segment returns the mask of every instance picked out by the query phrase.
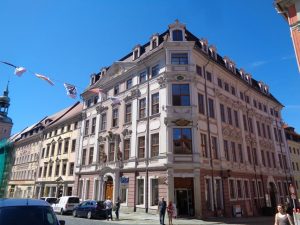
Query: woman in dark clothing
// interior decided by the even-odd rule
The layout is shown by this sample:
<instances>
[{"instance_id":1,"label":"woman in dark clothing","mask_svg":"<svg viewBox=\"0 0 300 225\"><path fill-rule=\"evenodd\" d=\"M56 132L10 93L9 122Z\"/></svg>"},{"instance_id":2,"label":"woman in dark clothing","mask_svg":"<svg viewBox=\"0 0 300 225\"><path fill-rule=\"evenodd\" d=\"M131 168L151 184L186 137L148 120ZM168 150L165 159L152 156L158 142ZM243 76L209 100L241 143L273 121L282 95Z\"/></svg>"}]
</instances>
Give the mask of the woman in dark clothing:
<instances>
[{"instance_id":1,"label":"woman in dark clothing","mask_svg":"<svg viewBox=\"0 0 300 225\"><path fill-rule=\"evenodd\" d=\"M119 214L120 204L120 200L118 196L116 203L115 204L115 209L116 219L119 220Z\"/></svg>"}]
</instances>

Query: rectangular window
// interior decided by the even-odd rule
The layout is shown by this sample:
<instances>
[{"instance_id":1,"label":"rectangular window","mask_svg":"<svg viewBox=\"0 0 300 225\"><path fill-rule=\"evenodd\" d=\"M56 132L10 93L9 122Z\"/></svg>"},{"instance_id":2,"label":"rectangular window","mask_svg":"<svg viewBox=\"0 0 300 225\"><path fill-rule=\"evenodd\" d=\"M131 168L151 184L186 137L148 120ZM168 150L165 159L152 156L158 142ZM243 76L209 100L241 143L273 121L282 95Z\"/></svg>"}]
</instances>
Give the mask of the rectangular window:
<instances>
[{"instance_id":1,"label":"rectangular window","mask_svg":"<svg viewBox=\"0 0 300 225\"><path fill-rule=\"evenodd\" d=\"M142 98L144 99L140 99L139 102L139 118L141 119L146 117L146 98Z\"/></svg>"},{"instance_id":2,"label":"rectangular window","mask_svg":"<svg viewBox=\"0 0 300 225\"><path fill-rule=\"evenodd\" d=\"M114 110L113 108L113 112L112 125L113 127L117 127L118 125L118 110L116 107Z\"/></svg>"},{"instance_id":3,"label":"rectangular window","mask_svg":"<svg viewBox=\"0 0 300 225\"><path fill-rule=\"evenodd\" d=\"M154 93L156 94L152 94L151 99L151 105L152 103L151 107L152 111L152 115L159 113L159 93Z\"/></svg>"},{"instance_id":4,"label":"rectangular window","mask_svg":"<svg viewBox=\"0 0 300 225\"><path fill-rule=\"evenodd\" d=\"M132 119L132 104L130 103L128 104L126 104L125 109L125 123L130 123Z\"/></svg>"},{"instance_id":5,"label":"rectangular window","mask_svg":"<svg viewBox=\"0 0 300 225\"><path fill-rule=\"evenodd\" d=\"M132 86L132 78L131 78L127 80L126 83L126 89L130 89Z\"/></svg>"},{"instance_id":6,"label":"rectangular window","mask_svg":"<svg viewBox=\"0 0 300 225\"><path fill-rule=\"evenodd\" d=\"M51 177L52 175L52 167L53 169L52 165L50 165L48 171L48 177Z\"/></svg>"},{"instance_id":7,"label":"rectangular window","mask_svg":"<svg viewBox=\"0 0 300 225\"><path fill-rule=\"evenodd\" d=\"M159 134L157 133L155 134L151 134L151 157L155 157L158 156L159 152Z\"/></svg>"},{"instance_id":8,"label":"rectangular window","mask_svg":"<svg viewBox=\"0 0 300 225\"><path fill-rule=\"evenodd\" d=\"M124 187L121 187L120 199L121 203L126 203L127 201L127 196L128 188Z\"/></svg>"},{"instance_id":9,"label":"rectangular window","mask_svg":"<svg viewBox=\"0 0 300 225\"><path fill-rule=\"evenodd\" d=\"M284 142L283 141L282 137L282 133L280 129L278 129L278 135L280 143Z\"/></svg>"},{"instance_id":10,"label":"rectangular window","mask_svg":"<svg viewBox=\"0 0 300 225\"><path fill-rule=\"evenodd\" d=\"M215 118L214 106L214 102L212 98L211 100L209 97L208 102L209 110L208 108L209 112L209 117L214 118Z\"/></svg>"},{"instance_id":11,"label":"rectangular window","mask_svg":"<svg viewBox=\"0 0 300 225\"><path fill-rule=\"evenodd\" d=\"M248 120L249 130L252 134L253 132L253 127L252 118L249 117Z\"/></svg>"},{"instance_id":12,"label":"rectangular window","mask_svg":"<svg viewBox=\"0 0 300 225\"><path fill-rule=\"evenodd\" d=\"M156 66L152 67L151 72L152 78L157 76L159 73L159 65L154 65Z\"/></svg>"},{"instance_id":13,"label":"rectangular window","mask_svg":"<svg viewBox=\"0 0 300 225\"><path fill-rule=\"evenodd\" d=\"M201 132L200 136L201 140L201 149L203 157L209 158L207 157L209 157L207 143L207 138L206 134L202 134Z\"/></svg>"},{"instance_id":14,"label":"rectangular window","mask_svg":"<svg viewBox=\"0 0 300 225\"><path fill-rule=\"evenodd\" d=\"M249 181L248 180L244 180L244 188L245 196L246 198L250 198L249 185Z\"/></svg>"},{"instance_id":15,"label":"rectangular window","mask_svg":"<svg viewBox=\"0 0 300 225\"><path fill-rule=\"evenodd\" d=\"M196 73L200 76L202 76L202 67L198 65L196 65Z\"/></svg>"},{"instance_id":16,"label":"rectangular window","mask_svg":"<svg viewBox=\"0 0 300 225\"><path fill-rule=\"evenodd\" d=\"M243 115L243 120L244 130L247 131L248 131L248 129L246 117L247 116Z\"/></svg>"},{"instance_id":17,"label":"rectangular window","mask_svg":"<svg viewBox=\"0 0 300 225\"><path fill-rule=\"evenodd\" d=\"M56 164L55 172L55 176L59 176L60 164L58 161Z\"/></svg>"},{"instance_id":18,"label":"rectangular window","mask_svg":"<svg viewBox=\"0 0 300 225\"><path fill-rule=\"evenodd\" d=\"M91 134L95 134L96 122L96 118L93 118L92 121L92 125Z\"/></svg>"},{"instance_id":19,"label":"rectangular window","mask_svg":"<svg viewBox=\"0 0 300 225\"><path fill-rule=\"evenodd\" d=\"M55 149L55 145L57 144L53 143L51 146L51 156L54 156Z\"/></svg>"},{"instance_id":20,"label":"rectangular window","mask_svg":"<svg viewBox=\"0 0 300 225\"><path fill-rule=\"evenodd\" d=\"M114 95L120 94L119 93L119 85L115 85L114 88Z\"/></svg>"},{"instance_id":21,"label":"rectangular window","mask_svg":"<svg viewBox=\"0 0 300 225\"><path fill-rule=\"evenodd\" d=\"M217 137L212 136L211 138L212 142L212 146L213 154L214 159L219 159L218 145L217 141Z\"/></svg>"},{"instance_id":22,"label":"rectangular window","mask_svg":"<svg viewBox=\"0 0 300 225\"><path fill-rule=\"evenodd\" d=\"M250 147L247 146L247 150L248 160L251 165L252 163L252 157Z\"/></svg>"},{"instance_id":23,"label":"rectangular window","mask_svg":"<svg viewBox=\"0 0 300 225\"><path fill-rule=\"evenodd\" d=\"M240 92L240 99L243 100L244 100L244 96L243 92Z\"/></svg>"},{"instance_id":24,"label":"rectangular window","mask_svg":"<svg viewBox=\"0 0 300 225\"><path fill-rule=\"evenodd\" d=\"M138 158L141 159L145 157L145 137L143 136L139 137L138 138Z\"/></svg>"},{"instance_id":25,"label":"rectangular window","mask_svg":"<svg viewBox=\"0 0 300 225\"><path fill-rule=\"evenodd\" d=\"M234 180L230 179L229 182L229 187L230 197L231 199L235 199L236 197L235 187L235 183Z\"/></svg>"},{"instance_id":26,"label":"rectangular window","mask_svg":"<svg viewBox=\"0 0 300 225\"><path fill-rule=\"evenodd\" d=\"M235 96L236 95L236 91L235 87L231 86L231 94Z\"/></svg>"},{"instance_id":27,"label":"rectangular window","mask_svg":"<svg viewBox=\"0 0 300 225\"><path fill-rule=\"evenodd\" d=\"M124 142L124 160L128 160L130 156L130 139L125 139Z\"/></svg>"},{"instance_id":28,"label":"rectangular window","mask_svg":"<svg viewBox=\"0 0 300 225\"><path fill-rule=\"evenodd\" d=\"M183 34L182 30L173 30L172 33L172 37L173 41L183 41Z\"/></svg>"},{"instance_id":29,"label":"rectangular window","mask_svg":"<svg viewBox=\"0 0 300 225\"><path fill-rule=\"evenodd\" d=\"M87 153L86 149L83 149L82 154L82 165L86 165L86 151Z\"/></svg>"},{"instance_id":30,"label":"rectangular window","mask_svg":"<svg viewBox=\"0 0 300 225\"><path fill-rule=\"evenodd\" d=\"M85 120L85 126L84 135L88 135L89 131L89 120Z\"/></svg>"},{"instance_id":31,"label":"rectangular window","mask_svg":"<svg viewBox=\"0 0 300 225\"><path fill-rule=\"evenodd\" d=\"M109 143L109 147L108 160L110 162L114 161L115 148L115 144L113 143Z\"/></svg>"},{"instance_id":32,"label":"rectangular window","mask_svg":"<svg viewBox=\"0 0 300 225\"><path fill-rule=\"evenodd\" d=\"M267 164L270 169L271 167L271 160L269 151L266 152L267 158Z\"/></svg>"},{"instance_id":33,"label":"rectangular window","mask_svg":"<svg viewBox=\"0 0 300 225\"><path fill-rule=\"evenodd\" d=\"M105 145L101 144L99 146L99 155L98 162L102 163L105 162L106 162L107 158L107 157L104 150L104 146Z\"/></svg>"},{"instance_id":34,"label":"rectangular window","mask_svg":"<svg viewBox=\"0 0 300 225\"><path fill-rule=\"evenodd\" d=\"M239 120L238 115L238 111L234 110L234 116L235 126L238 127L239 127Z\"/></svg>"},{"instance_id":35,"label":"rectangular window","mask_svg":"<svg viewBox=\"0 0 300 225\"><path fill-rule=\"evenodd\" d=\"M43 172L43 177L46 177L47 171L47 166L45 164Z\"/></svg>"},{"instance_id":36,"label":"rectangular window","mask_svg":"<svg viewBox=\"0 0 300 225\"><path fill-rule=\"evenodd\" d=\"M240 163L243 163L244 161L243 156L243 152L242 145L240 144L238 144L239 158Z\"/></svg>"},{"instance_id":37,"label":"rectangular window","mask_svg":"<svg viewBox=\"0 0 300 225\"><path fill-rule=\"evenodd\" d=\"M62 146L62 141L59 141L58 146L58 153L56 154L60 155L61 154Z\"/></svg>"},{"instance_id":38,"label":"rectangular window","mask_svg":"<svg viewBox=\"0 0 300 225\"><path fill-rule=\"evenodd\" d=\"M258 136L261 136L261 133L259 121L256 121L257 126Z\"/></svg>"},{"instance_id":39,"label":"rectangular window","mask_svg":"<svg viewBox=\"0 0 300 225\"><path fill-rule=\"evenodd\" d=\"M261 153L262 161L263 166L266 166L265 155L264 151L262 149Z\"/></svg>"},{"instance_id":40,"label":"rectangular window","mask_svg":"<svg viewBox=\"0 0 300 225\"><path fill-rule=\"evenodd\" d=\"M89 160L88 164L92 164L93 160L94 153L94 149L92 146L89 150Z\"/></svg>"},{"instance_id":41,"label":"rectangular window","mask_svg":"<svg viewBox=\"0 0 300 225\"><path fill-rule=\"evenodd\" d=\"M158 179L151 179L151 206L157 206L158 204L159 194L159 190Z\"/></svg>"},{"instance_id":42,"label":"rectangular window","mask_svg":"<svg viewBox=\"0 0 300 225\"><path fill-rule=\"evenodd\" d=\"M230 161L229 152L228 145L228 141L226 140L224 140L224 152L226 160Z\"/></svg>"},{"instance_id":43,"label":"rectangular window","mask_svg":"<svg viewBox=\"0 0 300 225\"><path fill-rule=\"evenodd\" d=\"M253 156L253 161L255 165L258 165L258 161L257 156L256 148L253 148L252 152Z\"/></svg>"},{"instance_id":44,"label":"rectangular window","mask_svg":"<svg viewBox=\"0 0 300 225\"><path fill-rule=\"evenodd\" d=\"M173 128L173 150L175 154L191 154L192 152L192 133L191 128Z\"/></svg>"},{"instance_id":45,"label":"rectangular window","mask_svg":"<svg viewBox=\"0 0 300 225\"><path fill-rule=\"evenodd\" d=\"M206 77L209 82L212 82L212 74L211 73L207 71L206 73Z\"/></svg>"},{"instance_id":46,"label":"rectangular window","mask_svg":"<svg viewBox=\"0 0 300 225\"><path fill-rule=\"evenodd\" d=\"M211 190L212 192L211 183L211 179L209 178L205 178L205 198L206 208L210 210L212 210L212 195Z\"/></svg>"},{"instance_id":47,"label":"rectangular window","mask_svg":"<svg viewBox=\"0 0 300 225\"><path fill-rule=\"evenodd\" d=\"M42 151L41 158L44 158L45 150L45 148L43 148Z\"/></svg>"},{"instance_id":48,"label":"rectangular window","mask_svg":"<svg viewBox=\"0 0 300 225\"><path fill-rule=\"evenodd\" d=\"M278 129L274 128L274 133L275 139L278 143L278 139L277 130Z\"/></svg>"},{"instance_id":49,"label":"rectangular window","mask_svg":"<svg viewBox=\"0 0 300 225\"><path fill-rule=\"evenodd\" d=\"M69 163L69 176L73 176L74 172L74 163Z\"/></svg>"},{"instance_id":50,"label":"rectangular window","mask_svg":"<svg viewBox=\"0 0 300 225\"><path fill-rule=\"evenodd\" d=\"M275 155L272 151L271 155L272 153L273 166L275 168L276 168L275 157Z\"/></svg>"},{"instance_id":51,"label":"rectangular window","mask_svg":"<svg viewBox=\"0 0 300 225\"><path fill-rule=\"evenodd\" d=\"M76 139L74 139L72 140L72 144L71 151L74 152L75 152L76 148Z\"/></svg>"},{"instance_id":52,"label":"rectangular window","mask_svg":"<svg viewBox=\"0 0 300 225\"><path fill-rule=\"evenodd\" d=\"M146 71L144 71L140 73L139 79L139 83L142 83L146 81L147 79L147 75Z\"/></svg>"},{"instance_id":53,"label":"rectangular window","mask_svg":"<svg viewBox=\"0 0 300 225\"><path fill-rule=\"evenodd\" d=\"M144 203L144 179L138 179L137 182L138 180L137 185L137 205L143 205Z\"/></svg>"},{"instance_id":54,"label":"rectangular window","mask_svg":"<svg viewBox=\"0 0 300 225\"><path fill-rule=\"evenodd\" d=\"M65 162L63 162L62 169L62 175L65 176L66 174L67 163Z\"/></svg>"},{"instance_id":55,"label":"rectangular window","mask_svg":"<svg viewBox=\"0 0 300 225\"><path fill-rule=\"evenodd\" d=\"M238 180L236 181L237 185L237 196L239 199L243 198L242 183L242 181L240 180Z\"/></svg>"},{"instance_id":56,"label":"rectangular window","mask_svg":"<svg viewBox=\"0 0 300 225\"><path fill-rule=\"evenodd\" d=\"M221 121L225 123L226 122L225 113L225 109L223 104L220 104L220 111L221 117Z\"/></svg>"},{"instance_id":57,"label":"rectangular window","mask_svg":"<svg viewBox=\"0 0 300 225\"><path fill-rule=\"evenodd\" d=\"M106 113L102 113L104 114L101 114L101 127L100 125L101 130L105 130L106 129L107 119Z\"/></svg>"},{"instance_id":58,"label":"rectangular window","mask_svg":"<svg viewBox=\"0 0 300 225\"><path fill-rule=\"evenodd\" d=\"M231 108L227 107L227 114L228 118L228 122L231 126L233 124L232 121L232 112Z\"/></svg>"},{"instance_id":59,"label":"rectangular window","mask_svg":"<svg viewBox=\"0 0 300 225\"><path fill-rule=\"evenodd\" d=\"M198 107L199 113L204 115L205 113L204 98L204 96L202 94L198 93Z\"/></svg>"},{"instance_id":60,"label":"rectangular window","mask_svg":"<svg viewBox=\"0 0 300 225\"><path fill-rule=\"evenodd\" d=\"M171 64L176 65L184 65L188 64L188 54L186 53L172 53L171 56Z\"/></svg>"},{"instance_id":61,"label":"rectangular window","mask_svg":"<svg viewBox=\"0 0 300 225\"><path fill-rule=\"evenodd\" d=\"M262 123L262 129L263 137L266 138L266 134L265 125L266 124Z\"/></svg>"},{"instance_id":62,"label":"rectangular window","mask_svg":"<svg viewBox=\"0 0 300 225\"><path fill-rule=\"evenodd\" d=\"M229 92L229 84L226 82L224 82L224 87L225 91Z\"/></svg>"},{"instance_id":63,"label":"rectangular window","mask_svg":"<svg viewBox=\"0 0 300 225\"><path fill-rule=\"evenodd\" d=\"M217 79L218 85L220 88L223 88L223 84L221 79L219 78Z\"/></svg>"},{"instance_id":64,"label":"rectangular window","mask_svg":"<svg viewBox=\"0 0 300 225\"><path fill-rule=\"evenodd\" d=\"M40 167L39 170L39 178L43 177L42 176L42 171L43 167Z\"/></svg>"},{"instance_id":65,"label":"rectangular window","mask_svg":"<svg viewBox=\"0 0 300 225\"><path fill-rule=\"evenodd\" d=\"M64 153L68 153L69 145L69 139L65 139L64 144Z\"/></svg>"},{"instance_id":66,"label":"rectangular window","mask_svg":"<svg viewBox=\"0 0 300 225\"><path fill-rule=\"evenodd\" d=\"M189 106L190 104L190 97L189 84L173 84L172 87L172 98L173 106Z\"/></svg>"},{"instance_id":67,"label":"rectangular window","mask_svg":"<svg viewBox=\"0 0 300 225\"><path fill-rule=\"evenodd\" d=\"M232 160L235 162L237 162L237 160L236 147L235 142L231 142L231 151L232 155L231 153L232 157Z\"/></svg>"}]
</instances>

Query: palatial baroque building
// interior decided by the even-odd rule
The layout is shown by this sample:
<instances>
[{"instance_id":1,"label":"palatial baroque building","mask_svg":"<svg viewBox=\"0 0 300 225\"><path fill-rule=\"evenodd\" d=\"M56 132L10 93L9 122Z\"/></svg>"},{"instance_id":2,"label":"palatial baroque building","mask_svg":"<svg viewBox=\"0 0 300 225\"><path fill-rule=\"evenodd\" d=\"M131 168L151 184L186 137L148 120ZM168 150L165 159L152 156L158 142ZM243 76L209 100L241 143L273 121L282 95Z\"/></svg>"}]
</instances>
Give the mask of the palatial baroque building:
<instances>
[{"instance_id":1,"label":"palatial baroque building","mask_svg":"<svg viewBox=\"0 0 300 225\"><path fill-rule=\"evenodd\" d=\"M121 198L123 210L155 212L160 196L175 202L179 216L187 216L206 217L214 215L232 216L233 208L237 213L241 207L246 216L259 214L265 206L275 207L277 203L286 201L287 194L287 183L291 180L289 157L282 127L280 112L283 106L272 96L267 85L254 79L242 69L236 68L235 63L227 57L220 56L214 46L208 44L205 39L199 39L187 30L184 25L176 21L165 33L152 35L149 42L143 45L136 45L133 51L107 68L103 68L100 73L92 75L90 86L82 95L84 100L83 119L81 130L80 146L76 163L75 193L83 199L104 199L110 197L115 201L117 197Z\"/></svg>"},{"instance_id":2,"label":"palatial baroque building","mask_svg":"<svg viewBox=\"0 0 300 225\"><path fill-rule=\"evenodd\" d=\"M78 148L78 139L80 135L80 124L81 118L82 104L78 102L73 105L45 119L47 126L43 132L42 142L40 148L39 163L35 183L36 187L35 194L38 197L59 197L67 195L72 195L74 182L74 174L75 152Z\"/></svg>"}]
</instances>

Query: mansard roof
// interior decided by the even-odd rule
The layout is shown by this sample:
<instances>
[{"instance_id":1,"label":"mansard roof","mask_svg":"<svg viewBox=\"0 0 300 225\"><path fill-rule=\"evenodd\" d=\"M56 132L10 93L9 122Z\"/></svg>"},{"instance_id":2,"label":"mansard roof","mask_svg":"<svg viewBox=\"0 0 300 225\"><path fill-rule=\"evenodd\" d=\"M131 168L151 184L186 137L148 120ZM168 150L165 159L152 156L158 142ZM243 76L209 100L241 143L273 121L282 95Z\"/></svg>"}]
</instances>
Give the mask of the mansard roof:
<instances>
[{"instance_id":1,"label":"mansard roof","mask_svg":"<svg viewBox=\"0 0 300 225\"><path fill-rule=\"evenodd\" d=\"M242 78L242 74L240 73L240 69L235 68L235 72L231 71L227 69L226 64L223 57L217 53L215 54L217 55L216 59L209 54L207 54L201 50L203 46L202 45L198 37L197 37L184 27L185 31L185 37L187 41L195 41L195 49L197 50L206 57L213 61L223 68L233 76L237 78L241 81L246 85L251 87L252 89L256 91L280 105L283 106L271 93L264 93L259 86L257 81L251 77L251 82L247 82L246 80ZM126 62L130 63L131 62L143 60L145 57L157 50L151 50L150 47L151 41L148 42L140 46L141 50L139 59L133 60L133 51L132 51L117 61L117 63ZM170 33L169 29L164 32L158 35L159 39L158 45L155 49L160 49L163 45L170 37ZM85 93L89 89L100 86L99 85L106 79L100 78L98 81L88 87L84 92ZM116 64L114 62L111 66L107 67L108 71ZM94 75L101 76L101 72ZM178 21L174 22L178 24Z\"/></svg>"}]
</instances>

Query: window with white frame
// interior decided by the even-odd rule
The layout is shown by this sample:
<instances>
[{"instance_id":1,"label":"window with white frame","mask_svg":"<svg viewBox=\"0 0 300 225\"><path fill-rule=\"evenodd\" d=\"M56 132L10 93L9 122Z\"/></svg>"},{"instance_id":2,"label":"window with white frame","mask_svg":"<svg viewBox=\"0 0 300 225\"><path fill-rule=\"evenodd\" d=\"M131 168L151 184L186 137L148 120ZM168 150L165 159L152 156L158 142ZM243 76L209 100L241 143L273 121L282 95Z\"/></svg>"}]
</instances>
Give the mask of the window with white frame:
<instances>
[{"instance_id":1,"label":"window with white frame","mask_svg":"<svg viewBox=\"0 0 300 225\"><path fill-rule=\"evenodd\" d=\"M183 31L178 29L174 30L172 32L172 37L173 39L171 40L176 41L183 41Z\"/></svg>"},{"instance_id":2,"label":"window with white frame","mask_svg":"<svg viewBox=\"0 0 300 225\"><path fill-rule=\"evenodd\" d=\"M153 115L159 113L159 93L154 93L156 94L152 94L151 99L151 109L152 113L151 114Z\"/></svg>"},{"instance_id":3,"label":"window with white frame","mask_svg":"<svg viewBox=\"0 0 300 225\"><path fill-rule=\"evenodd\" d=\"M159 73L159 65L158 64L156 65L151 68L151 76L152 78L156 77Z\"/></svg>"},{"instance_id":4,"label":"window with white frame","mask_svg":"<svg viewBox=\"0 0 300 225\"><path fill-rule=\"evenodd\" d=\"M215 180L215 188L216 192L215 190L216 200L216 205L217 209L221 209L225 208L223 206L223 190L222 183L221 179L217 178Z\"/></svg>"},{"instance_id":5,"label":"window with white frame","mask_svg":"<svg viewBox=\"0 0 300 225\"><path fill-rule=\"evenodd\" d=\"M132 86L132 78L131 78L127 80L126 83L126 89L130 89Z\"/></svg>"},{"instance_id":6,"label":"window with white frame","mask_svg":"<svg viewBox=\"0 0 300 225\"><path fill-rule=\"evenodd\" d=\"M235 184L235 180L231 179L229 179L229 189L230 199L232 200L236 199L236 195Z\"/></svg>"},{"instance_id":7,"label":"window with white frame","mask_svg":"<svg viewBox=\"0 0 300 225\"><path fill-rule=\"evenodd\" d=\"M119 114L118 116L119 113L118 108L114 108L116 109L113 109L112 115L113 113L112 118L112 127L117 127L118 125L118 120Z\"/></svg>"},{"instance_id":8,"label":"window with white frame","mask_svg":"<svg viewBox=\"0 0 300 225\"><path fill-rule=\"evenodd\" d=\"M212 189L211 178L207 177L205 179L205 198L206 208L209 210L213 210L212 197Z\"/></svg>"},{"instance_id":9,"label":"window with white frame","mask_svg":"<svg viewBox=\"0 0 300 225\"><path fill-rule=\"evenodd\" d=\"M120 199L121 203L127 203L128 189L128 187L126 186L121 186L120 191Z\"/></svg>"},{"instance_id":10,"label":"window with white frame","mask_svg":"<svg viewBox=\"0 0 300 225\"><path fill-rule=\"evenodd\" d=\"M188 63L188 53L171 53L171 64L176 65L187 65Z\"/></svg>"},{"instance_id":11,"label":"window with white frame","mask_svg":"<svg viewBox=\"0 0 300 225\"><path fill-rule=\"evenodd\" d=\"M144 179L137 179L137 205L143 205L144 203Z\"/></svg>"},{"instance_id":12,"label":"window with white frame","mask_svg":"<svg viewBox=\"0 0 300 225\"><path fill-rule=\"evenodd\" d=\"M106 128L107 118L106 113L102 113L104 114L101 114L101 124L100 128L101 130L105 130Z\"/></svg>"},{"instance_id":13,"label":"window with white frame","mask_svg":"<svg viewBox=\"0 0 300 225\"><path fill-rule=\"evenodd\" d=\"M242 181L243 180L238 180L240 179L236 180L237 192L237 198L242 199L243 197Z\"/></svg>"},{"instance_id":14,"label":"window with white frame","mask_svg":"<svg viewBox=\"0 0 300 225\"><path fill-rule=\"evenodd\" d=\"M159 189L158 180L157 178L153 178L152 180L151 178L151 206L156 206L158 205L159 197Z\"/></svg>"}]
</instances>

